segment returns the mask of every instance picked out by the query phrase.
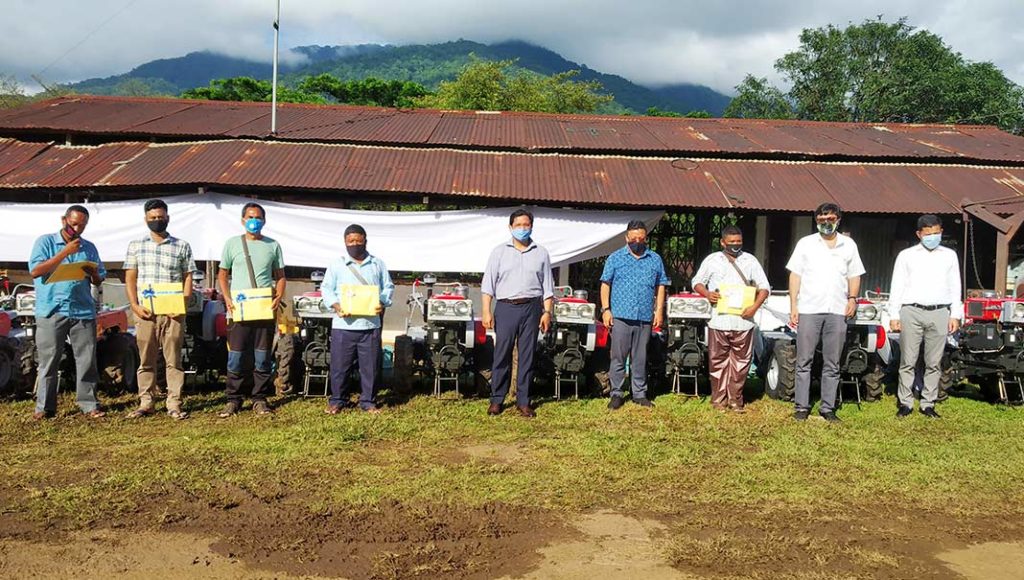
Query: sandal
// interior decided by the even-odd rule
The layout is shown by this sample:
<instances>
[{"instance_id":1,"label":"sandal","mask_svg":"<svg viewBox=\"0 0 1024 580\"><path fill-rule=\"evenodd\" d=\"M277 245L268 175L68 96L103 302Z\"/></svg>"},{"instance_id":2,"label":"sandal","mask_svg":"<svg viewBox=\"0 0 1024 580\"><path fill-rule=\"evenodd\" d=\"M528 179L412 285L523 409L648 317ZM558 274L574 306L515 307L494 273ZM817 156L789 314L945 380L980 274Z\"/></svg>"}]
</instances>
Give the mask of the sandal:
<instances>
[{"instance_id":1,"label":"sandal","mask_svg":"<svg viewBox=\"0 0 1024 580\"><path fill-rule=\"evenodd\" d=\"M218 414L218 418L227 418L231 417L235 415L239 412L241 404L235 401L228 402L223 411Z\"/></svg>"},{"instance_id":2,"label":"sandal","mask_svg":"<svg viewBox=\"0 0 1024 580\"><path fill-rule=\"evenodd\" d=\"M341 410L341 406L333 405L328 405L324 412L326 414L331 415L335 415L339 414Z\"/></svg>"},{"instance_id":3,"label":"sandal","mask_svg":"<svg viewBox=\"0 0 1024 580\"><path fill-rule=\"evenodd\" d=\"M94 419L99 419L105 417L107 414L99 409L95 409L85 414L87 418Z\"/></svg>"},{"instance_id":4,"label":"sandal","mask_svg":"<svg viewBox=\"0 0 1024 580\"><path fill-rule=\"evenodd\" d=\"M189 418L189 414L186 412L178 410L172 410L168 412L168 416L175 420L184 420Z\"/></svg>"},{"instance_id":5,"label":"sandal","mask_svg":"<svg viewBox=\"0 0 1024 580\"><path fill-rule=\"evenodd\" d=\"M127 418L132 419L137 419L149 416L153 414L153 410L141 409L141 408L133 411L127 415Z\"/></svg>"},{"instance_id":6,"label":"sandal","mask_svg":"<svg viewBox=\"0 0 1024 580\"><path fill-rule=\"evenodd\" d=\"M274 411L273 410L266 401L259 400L253 403L253 411L258 415L272 415Z\"/></svg>"}]
</instances>

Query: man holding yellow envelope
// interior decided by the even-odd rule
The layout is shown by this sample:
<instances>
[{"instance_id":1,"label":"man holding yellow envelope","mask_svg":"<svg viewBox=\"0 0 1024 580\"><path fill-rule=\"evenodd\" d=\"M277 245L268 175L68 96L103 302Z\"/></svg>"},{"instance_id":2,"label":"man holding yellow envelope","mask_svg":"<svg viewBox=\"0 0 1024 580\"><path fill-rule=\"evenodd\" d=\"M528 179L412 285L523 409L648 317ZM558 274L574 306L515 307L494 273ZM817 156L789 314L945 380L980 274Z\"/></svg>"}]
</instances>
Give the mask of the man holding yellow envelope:
<instances>
[{"instance_id":1,"label":"man holding yellow envelope","mask_svg":"<svg viewBox=\"0 0 1024 580\"><path fill-rule=\"evenodd\" d=\"M692 280L694 291L706 297L716 308L708 324L709 372L712 389L711 405L720 411L730 408L737 412L744 411L743 388L753 357L754 315L770 294L770 286L762 266L753 255L742 251L743 241L742 231L735 225L722 227L720 242L723 251L706 256Z\"/></svg>"},{"instance_id":2,"label":"man holding yellow envelope","mask_svg":"<svg viewBox=\"0 0 1024 580\"><path fill-rule=\"evenodd\" d=\"M384 308L391 305L394 286L384 261L366 252L366 230L361 225L351 224L343 233L346 253L329 265L324 275L321 287L323 303L330 306L337 316L333 319L330 344L331 355L330 372L331 395L325 413L335 415L348 403L344 384L352 367L358 360L361 388L359 408L370 413L378 413L374 389L381 346L382 315Z\"/></svg>"},{"instance_id":3,"label":"man holding yellow envelope","mask_svg":"<svg viewBox=\"0 0 1024 580\"><path fill-rule=\"evenodd\" d=\"M130 242L124 263L126 291L135 319L136 338L140 355L140 363L137 374L140 404L128 417L139 418L154 414L154 396L156 392L156 365L162 348L166 364L167 394L167 414L174 419L184 419L188 416L181 408L181 394L184 383L181 355L185 332L185 305L192 292L192 273L196 269L190 244L171 235L167 229L169 222L168 205L160 199L151 199L144 204L144 219L150 233L144 238Z\"/></svg>"},{"instance_id":4,"label":"man holding yellow envelope","mask_svg":"<svg viewBox=\"0 0 1024 580\"><path fill-rule=\"evenodd\" d=\"M282 250L278 242L261 234L267 217L264 208L257 203L250 202L243 207L241 221L245 234L229 238L225 243L218 273L218 287L223 295L230 320L228 327L228 363L226 384L227 404L219 416L227 419L241 410L244 397L243 388L250 385L254 412L260 415L267 415L273 412L267 400L273 391L271 379L272 361L271 350L276 329L276 314L285 290L286 283ZM244 364L249 356L253 361L252 373L248 376Z\"/></svg>"}]
</instances>

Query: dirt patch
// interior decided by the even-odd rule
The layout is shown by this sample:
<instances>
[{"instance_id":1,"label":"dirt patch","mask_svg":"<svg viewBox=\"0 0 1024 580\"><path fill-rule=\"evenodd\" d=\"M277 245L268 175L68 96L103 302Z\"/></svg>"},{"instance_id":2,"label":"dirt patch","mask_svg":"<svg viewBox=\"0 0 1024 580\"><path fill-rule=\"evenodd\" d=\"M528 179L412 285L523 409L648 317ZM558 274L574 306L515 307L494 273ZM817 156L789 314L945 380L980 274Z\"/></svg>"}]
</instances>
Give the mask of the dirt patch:
<instances>
[{"instance_id":1,"label":"dirt patch","mask_svg":"<svg viewBox=\"0 0 1024 580\"><path fill-rule=\"evenodd\" d=\"M503 464L510 464L522 461L526 457L523 446L515 444L478 444L461 447L457 450L469 458Z\"/></svg>"},{"instance_id":2,"label":"dirt patch","mask_svg":"<svg viewBox=\"0 0 1024 580\"><path fill-rule=\"evenodd\" d=\"M953 571L970 580L1019 580L1024 578L1024 543L990 542L971 546L957 550L952 550L936 555L937 559L943 562Z\"/></svg>"}]
</instances>

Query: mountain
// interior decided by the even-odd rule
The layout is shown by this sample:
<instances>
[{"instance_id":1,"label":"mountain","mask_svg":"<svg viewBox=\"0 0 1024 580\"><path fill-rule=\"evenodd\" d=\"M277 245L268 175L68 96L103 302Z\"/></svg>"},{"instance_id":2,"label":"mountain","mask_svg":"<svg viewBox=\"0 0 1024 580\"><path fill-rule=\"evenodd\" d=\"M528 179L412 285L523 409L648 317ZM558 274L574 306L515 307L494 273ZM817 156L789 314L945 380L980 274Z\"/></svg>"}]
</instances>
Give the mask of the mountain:
<instances>
[{"instance_id":1,"label":"mountain","mask_svg":"<svg viewBox=\"0 0 1024 580\"><path fill-rule=\"evenodd\" d=\"M684 113L694 110L704 110L719 116L730 101L729 97L701 85L677 84L653 89L638 85L620 76L603 73L566 59L553 51L520 41L510 41L488 45L465 40L444 43L400 46L378 45L330 46L305 46L292 49L291 58L283 59L281 80L285 84L294 84L300 77L327 72L346 80L370 77L414 81L435 89L441 81L453 79L473 55L488 60L516 60L515 67L547 75L573 70L580 70L579 80L597 80L616 100L602 111L642 113L652 106L663 110ZM152 61L123 74L100 79L91 79L69 85L75 91L88 94L144 95L149 94L176 95L187 89L207 85L211 79L240 76L270 79L272 65L208 52L194 52L182 57Z\"/></svg>"}]
</instances>

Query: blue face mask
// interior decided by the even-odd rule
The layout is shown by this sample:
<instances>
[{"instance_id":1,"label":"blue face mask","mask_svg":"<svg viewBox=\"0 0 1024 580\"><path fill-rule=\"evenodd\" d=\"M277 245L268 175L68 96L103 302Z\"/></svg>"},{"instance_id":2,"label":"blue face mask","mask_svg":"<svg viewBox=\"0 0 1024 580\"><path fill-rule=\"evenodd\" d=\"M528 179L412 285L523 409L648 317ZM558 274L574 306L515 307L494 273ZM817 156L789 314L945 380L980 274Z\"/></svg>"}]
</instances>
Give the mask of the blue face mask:
<instances>
[{"instance_id":1,"label":"blue face mask","mask_svg":"<svg viewBox=\"0 0 1024 580\"><path fill-rule=\"evenodd\" d=\"M940 233L932 234L925 235L921 237L921 242L924 247L929 250L933 250L939 246L941 242L942 236L941 232Z\"/></svg>"},{"instance_id":2,"label":"blue face mask","mask_svg":"<svg viewBox=\"0 0 1024 580\"><path fill-rule=\"evenodd\" d=\"M259 234L263 227L265 222L261 218L250 217L245 222L245 227L246 231L252 234Z\"/></svg>"},{"instance_id":3,"label":"blue face mask","mask_svg":"<svg viewBox=\"0 0 1024 580\"><path fill-rule=\"evenodd\" d=\"M512 236L517 240L521 242L525 242L531 238L532 232L532 228L517 228L512 230Z\"/></svg>"}]
</instances>

